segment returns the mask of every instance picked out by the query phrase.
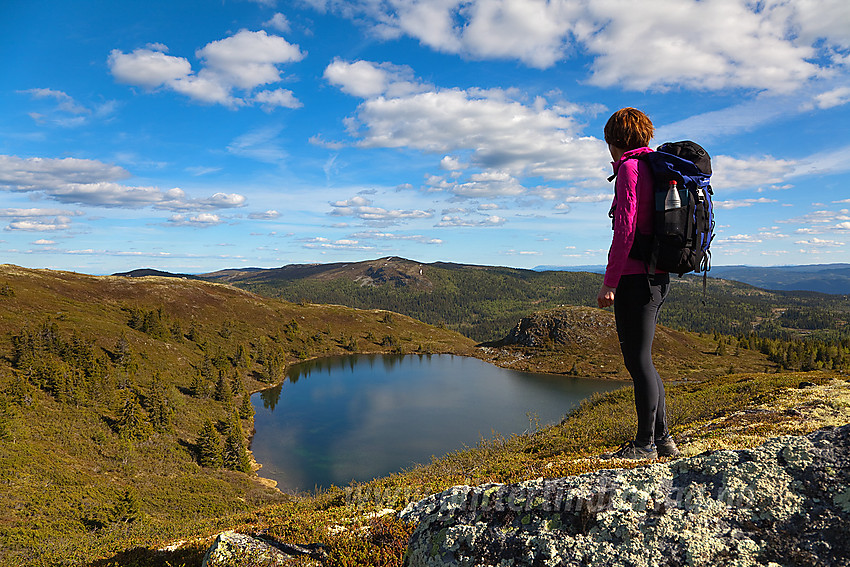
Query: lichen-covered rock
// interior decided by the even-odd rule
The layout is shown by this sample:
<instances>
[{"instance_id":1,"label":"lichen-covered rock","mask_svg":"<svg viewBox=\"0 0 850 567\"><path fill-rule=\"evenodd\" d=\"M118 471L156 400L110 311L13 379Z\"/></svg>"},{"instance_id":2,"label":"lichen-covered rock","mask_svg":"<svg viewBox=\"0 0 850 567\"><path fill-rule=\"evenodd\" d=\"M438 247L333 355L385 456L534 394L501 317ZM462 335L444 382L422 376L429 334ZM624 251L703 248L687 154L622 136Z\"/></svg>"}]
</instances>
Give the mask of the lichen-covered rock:
<instances>
[{"instance_id":1,"label":"lichen-covered rock","mask_svg":"<svg viewBox=\"0 0 850 567\"><path fill-rule=\"evenodd\" d=\"M304 556L313 556L322 552L297 546L285 546L294 553L288 553L265 541L232 531L227 531L219 534L214 542L208 550L203 560L202 567L281 567L289 565L305 565L310 563L304 563ZM314 565L322 565L317 560Z\"/></svg>"},{"instance_id":2,"label":"lichen-covered rock","mask_svg":"<svg viewBox=\"0 0 850 567\"><path fill-rule=\"evenodd\" d=\"M758 448L734 451L718 451L680 460L627 470L605 470L574 477L508 485L458 486L408 506L400 515L419 524L410 541L405 565L409 567L464 566L732 566L768 565L781 566L850 566L850 424L799 437L774 438Z\"/></svg>"}]
</instances>

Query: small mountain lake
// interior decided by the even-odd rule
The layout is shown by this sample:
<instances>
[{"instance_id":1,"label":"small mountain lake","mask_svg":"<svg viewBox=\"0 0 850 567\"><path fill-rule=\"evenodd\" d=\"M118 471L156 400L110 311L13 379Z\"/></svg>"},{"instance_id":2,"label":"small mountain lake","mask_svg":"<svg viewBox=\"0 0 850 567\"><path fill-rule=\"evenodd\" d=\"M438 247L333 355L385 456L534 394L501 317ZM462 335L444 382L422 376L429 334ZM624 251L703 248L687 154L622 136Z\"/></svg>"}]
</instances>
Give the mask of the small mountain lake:
<instances>
[{"instance_id":1,"label":"small mountain lake","mask_svg":"<svg viewBox=\"0 0 850 567\"><path fill-rule=\"evenodd\" d=\"M441 456L499 434L507 436L529 430L534 418L542 425L555 423L587 396L621 387L623 382L527 373L500 368L474 358L449 355L359 355L315 360L291 366L283 384L252 395L256 430L251 446L255 459L263 465L259 475L276 480L281 490L310 490L315 487L346 486L352 480L363 481L397 472L414 464L429 462L432 455Z\"/></svg>"}]
</instances>

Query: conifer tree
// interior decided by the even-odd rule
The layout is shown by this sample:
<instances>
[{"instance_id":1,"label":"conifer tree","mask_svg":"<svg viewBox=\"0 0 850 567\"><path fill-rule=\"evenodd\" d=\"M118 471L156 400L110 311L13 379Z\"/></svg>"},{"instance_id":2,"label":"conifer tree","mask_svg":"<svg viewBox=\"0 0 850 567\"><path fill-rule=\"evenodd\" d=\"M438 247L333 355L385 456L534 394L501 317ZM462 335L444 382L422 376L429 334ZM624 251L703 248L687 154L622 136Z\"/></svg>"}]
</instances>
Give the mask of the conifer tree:
<instances>
[{"instance_id":1,"label":"conifer tree","mask_svg":"<svg viewBox=\"0 0 850 567\"><path fill-rule=\"evenodd\" d=\"M126 489L117 501L113 509L112 516L113 522L127 524L134 522L140 517L140 508L135 494L128 489Z\"/></svg>"},{"instance_id":2,"label":"conifer tree","mask_svg":"<svg viewBox=\"0 0 850 567\"><path fill-rule=\"evenodd\" d=\"M241 427L237 416L235 414L227 423L224 436L224 445L222 454L224 467L229 469L246 473L251 473L250 461L245 448L243 438Z\"/></svg>"},{"instance_id":3,"label":"conifer tree","mask_svg":"<svg viewBox=\"0 0 850 567\"><path fill-rule=\"evenodd\" d=\"M233 401L233 394L231 385L229 380L225 377L224 373L220 373L215 389L214 399L223 403L229 407Z\"/></svg>"},{"instance_id":4,"label":"conifer tree","mask_svg":"<svg viewBox=\"0 0 850 567\"><path fill-rule=\"evenodd\" d=\"M255 412L248 393L245 393L242 398L242 402L239 409L239 417L243 419L249 419L254 416Z\"/></svg>"},{"instance_id":5,"label":"conifer tree","mask_svg":"<svg viewBox=\"0 0 850 567\"><path fill-rule=\"evenodd\" d=\"M151 432L151 425L147 418L143 409L139 402L135 393L129 390L125 393L122 406L116 424L117 431L122 438L133 440L138 440L143 439L149 436Z\"/></svg>"},{"instance_id":6,"label":"conifer tree","mask_svg":"<svg viewBox=\"0 0 850 567\"><path fill-rule=\"evenodd\" d=\"M199 464L204 467L215 468L221 467L223 464L222 452L223 450L221 437L217 431L212 421L207 420L204 424L197 440L199 459Z\"/></svg>"},{"instance_id":7,"label":"conifer tree","mask_svg":"<svg viewBox=\"0 0 850 567\"><path fill-rule=\"evenodd\" d=\"M166 388L163 384L160 376L157 372L154 376L150 392L146 400L146 404L152 425L159 431L164 432L169 432L173 430L172 420L173 416L173 412Z\"/></svg>"}]
</instances>

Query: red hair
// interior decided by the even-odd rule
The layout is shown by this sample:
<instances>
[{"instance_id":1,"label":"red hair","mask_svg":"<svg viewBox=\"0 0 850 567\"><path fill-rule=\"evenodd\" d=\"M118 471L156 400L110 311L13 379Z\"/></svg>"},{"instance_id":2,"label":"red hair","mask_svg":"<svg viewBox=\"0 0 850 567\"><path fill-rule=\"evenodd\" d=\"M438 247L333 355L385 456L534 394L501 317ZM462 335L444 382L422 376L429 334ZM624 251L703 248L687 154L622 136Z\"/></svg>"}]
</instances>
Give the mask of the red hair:
<instances>
[{"instance_id":1,"label":"red hair","mask_svg":"<svg viewBox=\"0 0 850 567\"><path fill-rule=\"evenodd\" d=\"M654 127L649 117L638 109L627 107L619 110L612 114L604 128L604 139L608 144L627 151L641 147L648 146L654 134Z\"/></svg>"}]
</instances>

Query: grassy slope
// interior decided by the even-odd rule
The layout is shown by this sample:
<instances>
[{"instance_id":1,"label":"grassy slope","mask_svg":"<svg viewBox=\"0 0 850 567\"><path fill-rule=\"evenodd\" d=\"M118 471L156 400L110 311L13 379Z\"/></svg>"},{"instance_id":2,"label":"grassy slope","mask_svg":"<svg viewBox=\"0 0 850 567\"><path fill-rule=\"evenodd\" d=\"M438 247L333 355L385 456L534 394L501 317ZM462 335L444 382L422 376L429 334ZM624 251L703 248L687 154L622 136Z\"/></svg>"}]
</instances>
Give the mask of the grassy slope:
<instances>
[{"instance_id":1,"label":"grassy slope","mask_svg":"<svg viewBox=\"0 0 850 567\"><path fill-rule=\"evenodd\" d=\"M169 397L176 411L174 433L157 433L139 443L120 438L109 424L117 417L116 405L100 402L79 406L58 403L53 397L21 379L8 360L0 360L0 385L10 434L0 447L0 496L1 564L54 564L94 560L93 565L198 565L211 535L228 527L252 534L264 530L271 536L292 543L324 542L329 553L328 565L399 565L409 528L386 516L374 521L363 514L376 508L400 509L407 501L458 483L505 482L586 472L604 465L589 457L627 438L633 428L633 402L629 388L587 401L561 424L524 436L491 440L396 475L344 489L333 489L311 497L283 498L241 473L201 468L196 464L192 447L203 419L225 419L228 409L212 399L189 396L186 392L205 355L223 350L231 361L235 344L244 343L256 352L261 341L280 345L288 360L347 352L354 336L357 350L376 352L400 348L405 351L468 352L472 342L451 332L429 327L403 316L331 306L298 305L268 300L225 286L162 278L133 280L4 267L0 271L0 328L5 337L51 317L62 333L90 338L108 356L124 335L139 365L132 381L142 391L158 371L169 386ZM749 372L671 386L668 397L674 432L688 443L688 451L755 443L773 433L809 431L829 422L847 422L850 403L846 377L838 374L760 374ZM128 307L163 310L170 322L180 322L184 331L195 326L201 339L158 339L127 327ZM133 521L109 521L127 488L136 498L141 514ZM242 373L246 391L262 387L262 368L256 362ZM670 345L688 339L705 354L714 346L708 338L671 332ZM550 346L531 354L543 361L559 351ZM794 388L803 380L815 381L817 387L801 390ZM169 551L157 549L176 540L183 540ZM390 347L380 344L390 335Z\"/></svg>"},{"instance_id":2,"label":"grassy slope","mask_svg":"<svg viewBox=\"0 0 850 567\"><path fill-rule=\"evenodd\" d=\"M224 372L244 385L233 404L249 392L264 387L262 366L256 361L241 369L234 364L236 345L241 344L256 355L263 344L275 346L289 363L308 357L343 354L354 348L362 352L467 352L473 341L450 331L437 329L401 315L336 306L298 305L263 298L223 285L167 278L125 279L1 266L0 271L0 395L0 486L0 564L55 564L87 560L116 551L191 534L207 520L281 499L281 495L240 472L198 467L193 447L204 420L225 421L233 410L227 404L188 393L205 357L216 359ZM157 432L138 441L120 437L115 428L122 396L99 392L80 400L61 403L11 364L11 337L25 330L37 332L47 320L53 323L64 342L91 341L115 382L138 393L142 401L158 375L173 411L173 430ZM163 322L184 332L159 339L128 327L129 308L152 311L162 308ZM116 345L123 336L134 361L133 371L124 372L114 361ZM122 520L119 508L127 490L138 508L138 519ZM251 420L241 422L246 433L251 431ZM191 328L196 340L185 337Z\"/></svg>"},{"instance_id":3,"label":"grassy slope","mask_svg":"<svg viewBox=\"0 0 850 567\"><path fill-rule=\"evenodd\" d=\"M462 450L396 475L262 508L249 513L236 515L223 522L230 528L248 534L262 533L279 541L294 543L321 542L329 554L325 566L401 567L406 541L414 526L401 524L392 514L376 517L375 511L400 510L409 502L457 484L473 485L489 482L517 482L539 478L551 478L584 473L614 466L639 466L643 463L601 461L594 456L617 445L634 432L633 397L630 387L587 400L560 423L526 435L483 441L476 447ZM758 445L770 437L787 434L804 434L824 427L850 423L850 376L837 373L816 372L808 373L768 374L751 373L710 379L699 384L678 384L668 388L668 405L673 432L686 456L713 449L736 449ZM197 567L213 535L212 529L170 551L136 549L97 563L98 567L166 564Z\"/></svg>"}]
</instances>

